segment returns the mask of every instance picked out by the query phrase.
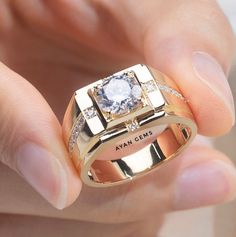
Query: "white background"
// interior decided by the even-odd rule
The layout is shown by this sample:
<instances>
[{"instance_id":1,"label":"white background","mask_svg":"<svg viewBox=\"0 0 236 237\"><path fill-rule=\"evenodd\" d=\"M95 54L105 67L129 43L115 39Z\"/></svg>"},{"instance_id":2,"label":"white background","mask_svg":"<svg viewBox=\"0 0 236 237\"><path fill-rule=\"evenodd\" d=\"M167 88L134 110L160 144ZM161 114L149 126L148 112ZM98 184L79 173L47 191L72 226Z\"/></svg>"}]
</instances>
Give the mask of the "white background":
<instances>
[{"instance_id":1,"label":"white background","mask_svg":"<svg viewBox=\"0 0 236 237\"><path fill-rule=\"evenodd\" d=\"M229 18L232 25L234 29L235 34L236 32L236 0L218 0L218 1L222 7L225 13L228 17Z\"/></svg>"}]
</instances>

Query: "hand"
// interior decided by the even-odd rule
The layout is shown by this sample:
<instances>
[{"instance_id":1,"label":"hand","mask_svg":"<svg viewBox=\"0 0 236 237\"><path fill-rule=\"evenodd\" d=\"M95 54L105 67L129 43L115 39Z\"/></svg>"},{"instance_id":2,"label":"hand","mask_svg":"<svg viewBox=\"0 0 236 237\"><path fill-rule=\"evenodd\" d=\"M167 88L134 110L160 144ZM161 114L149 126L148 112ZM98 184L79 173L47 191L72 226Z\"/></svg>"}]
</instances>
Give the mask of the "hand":
<instances>
[{"instance_id":1,"label":"hand","mask_svg":"<svg viewBox=\"0 0 236 237\"><path fill-rule=\"evenodd\" d=\"M0 54L2 63L0 67L0 138L0 160L21 175L47 200L57 208L62 209L70 205L79 197L72 207L59 211L45 204L42 199L16 177L2 166L1 193L0 210L5 213L22 214L77 220L62 224L70 231L69 236L94 236L96 232L103 236L152 236L161 225L165 213L173 211L220 203L233 199L236 191L236 171L229 159L223 154L208 146L206 140L197 141L180 156L159 170L132 183L107 189L95 189L84 186L80 195L82 184L70 160L61 135L61 120L69 100L74 90L113 72L137 63L145 63L163 72L177 82L184 96L188 98L199 129L199 134L206 136L218 136L227 133L234 123L233 98L226 78L229 71L234 51L234 38L229 24L215 1L162 1L158 0L140 1L115 1L50 0L46 1L38 0L2 0L0 11ZM56 236L56 224L64 221L54 221L49 228L41 228L40 235L51 231L50 236ZM47 225L42 221L34 222L35 218L27 219L28 231L36 225ZM15 221L9 222L17 226L25 220L12 216ZM20 236L15 227L13 236ZM34 231L33 236L40 234Z\"/></svg>"}]
</instances>

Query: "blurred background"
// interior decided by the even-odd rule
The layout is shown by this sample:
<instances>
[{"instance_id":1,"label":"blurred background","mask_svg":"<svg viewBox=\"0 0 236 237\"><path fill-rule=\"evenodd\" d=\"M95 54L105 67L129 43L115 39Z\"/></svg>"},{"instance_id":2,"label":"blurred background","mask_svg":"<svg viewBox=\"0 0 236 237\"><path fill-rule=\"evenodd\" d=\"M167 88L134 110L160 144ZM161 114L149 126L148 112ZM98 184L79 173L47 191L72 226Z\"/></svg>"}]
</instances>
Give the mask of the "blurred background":
<instances>
[{"instance_id":1,"label":"blurred background","mask_svg":"<svg viewBox=\"0 0 236 237\"><path fill-rule=\"evenodd\" d=\"M211 207L203 208L195 210L178 212L168 215L166 222L161 232L157 237L169 237L173 236L173 232L175 237L236 237L236 200L230 203L215 207ZM226 154L233 160L236 166L236 151L235 147L236 143L236 125L230 133L223 137L219 138L214 141L214 145L220 150ZM236 0L219 0L220 5L221 5L230 21L235 33L235 43L236 41ZM229 78L229 82L231 86L233 93L236 106L236 53L234 62Z\"/></svg>"}]
</instances>

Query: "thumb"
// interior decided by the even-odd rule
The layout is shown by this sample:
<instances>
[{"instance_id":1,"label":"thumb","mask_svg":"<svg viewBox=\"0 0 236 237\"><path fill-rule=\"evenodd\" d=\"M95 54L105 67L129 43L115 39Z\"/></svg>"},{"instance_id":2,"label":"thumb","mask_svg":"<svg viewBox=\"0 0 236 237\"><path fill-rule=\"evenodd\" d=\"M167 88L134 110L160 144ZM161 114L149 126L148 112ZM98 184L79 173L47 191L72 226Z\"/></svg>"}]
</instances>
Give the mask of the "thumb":
<instances>
[{"instance_id":1,"label":"thumb","mask_svg":"<svg viewBox=\"0 0 236 237\"><path fill-rule=\"evenodd\" d=\"M176 81L185 97L188 99L198 125L199 133L208 136L217 136L228 132L234 124L235 120L235 115L233 98L232 93L227 80L227 76L231 63L234 51L234 37L228 22L215 1L201 1L193 1L185 5L184 9L180 8L164 17L161 29L157 29L155 25L150 26L149 33L145 36L144 53L147 63L167 74ZM175 19L175 23L171 21L170 17ZM183 14L181 18L179 14Z\"/></svg>"},{"instance_id":2,"label":"thumb","mask_svg":"<svg viewBox=\"0 0 236 237\"><path fill-rule=\"evenodd\" d=\"M0 110L1 108L0 121L1 126L0 129L0 160L25 178L29 183L33 187L47 200L54 206L61 209L71 204L79 194L81 189L81 182L72 164L67 155L66 149L64 146L61 134L61 128L55 116L49 106L40 94L32 85L2 64L0 64Z\"/></svg>"},{"instance_id":3,"label":"thumb","mask_svg":"<svg viewBox=\"0 0 236 237\"><path fill-rule=\"evenodd\" d=\"M234 46L235 40L230 26L226 18L215 1L152 1L139 1L138 5L136 1L121 1L115 5L114 2L107 3L112 11L120 21L133 45L140 53L144 58L145 63L161 71L177 82L183 95L188 99L199 128L199 133L209 136L214 136L221 135L229 131L234 123L234 107L232 94L226 78L234 53Z\"/></svg>"}]
</instances>

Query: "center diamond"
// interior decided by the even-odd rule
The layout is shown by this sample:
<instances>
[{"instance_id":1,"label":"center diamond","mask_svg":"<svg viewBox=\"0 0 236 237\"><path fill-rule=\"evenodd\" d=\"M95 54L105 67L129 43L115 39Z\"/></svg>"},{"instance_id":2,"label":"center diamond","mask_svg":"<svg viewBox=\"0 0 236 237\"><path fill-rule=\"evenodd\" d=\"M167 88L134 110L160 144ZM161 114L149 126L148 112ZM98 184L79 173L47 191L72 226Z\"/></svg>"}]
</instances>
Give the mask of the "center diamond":
<instances>
[{"instance_id":1,"label":"center diamond","mask_svg":"<svg viewBox=\"0 0 236 237\"><path fill-rule=\"evenodd\" d=\"M95 97L99 106L102 111L111 113L112 114L123 114L128 112L138 107L141 103L142 90L137 80L134 75L130 75L125 73L118 76L112 76L108 78L103 81L102 85L98 86L95 91Z\"/></svg>"}]
</instances>

